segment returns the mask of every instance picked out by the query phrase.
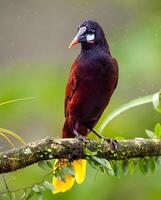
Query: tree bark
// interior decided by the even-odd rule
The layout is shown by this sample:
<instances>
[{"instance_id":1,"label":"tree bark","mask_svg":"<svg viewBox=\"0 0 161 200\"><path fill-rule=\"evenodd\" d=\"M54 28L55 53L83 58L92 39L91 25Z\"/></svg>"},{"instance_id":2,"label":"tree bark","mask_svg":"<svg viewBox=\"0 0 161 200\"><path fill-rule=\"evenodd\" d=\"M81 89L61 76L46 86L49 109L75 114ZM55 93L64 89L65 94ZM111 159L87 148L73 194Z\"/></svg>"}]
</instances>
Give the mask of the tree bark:
<instances>
[{"instance_id":1,"label":"tree bark","mask_svg":"<svg viewBox=\"0 0 161 200\"><path fill-rule=\"evenodd\" d=\"M113 150L113 146L105 141L101 141L89 140L81 141L77 139L56 139L48 137L47 138L33 142L27 144L19 148L13 149L9 151L0 153L0 174L10 172L15 170L20 169L38 162L42 160L55 159L59 158L72 160L75 159L85 158L87 157L85 149L87 149L93 152L96 152L96 156L109 160L126 160L130 158L133 158L149 156L161 156L161 139L146 139L140 138L128 140L122 140L118 141L118 148Z\"/></svg>"}]
</instances>

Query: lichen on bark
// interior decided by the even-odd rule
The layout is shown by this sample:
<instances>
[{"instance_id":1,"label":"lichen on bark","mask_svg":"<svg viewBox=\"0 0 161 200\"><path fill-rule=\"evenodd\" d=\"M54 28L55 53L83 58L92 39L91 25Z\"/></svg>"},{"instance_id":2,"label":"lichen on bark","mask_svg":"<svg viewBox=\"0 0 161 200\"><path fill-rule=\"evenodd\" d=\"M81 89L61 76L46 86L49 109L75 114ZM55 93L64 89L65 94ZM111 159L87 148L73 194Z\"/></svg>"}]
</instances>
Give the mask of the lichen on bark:
<instances>
[{"instance_id":1,"label":"lichen on bark","mask_svg":"<svg viewBox=\"0 0 161 200\"><path fill-rule=\"evenodd\" d=\"M20 169L38 162L44 160L62 158L71 159L69 160L84 158L84 160L87 156L84 150L87 148L91 151L96 153L96 156L109 160L126 160L131 158L135 158L149 156L161 156L161 139L146 139L140 138L128 140L122 140L118 141L118 149L113 149L112 145L105 141L101 141L91 140L81 141L77 139L58 139L47 137L47 138L40 140L35 141L25 145L19 148L13 149L9 151L0 153L0 173L5 173Z\"/></svg>"}]
</instances>

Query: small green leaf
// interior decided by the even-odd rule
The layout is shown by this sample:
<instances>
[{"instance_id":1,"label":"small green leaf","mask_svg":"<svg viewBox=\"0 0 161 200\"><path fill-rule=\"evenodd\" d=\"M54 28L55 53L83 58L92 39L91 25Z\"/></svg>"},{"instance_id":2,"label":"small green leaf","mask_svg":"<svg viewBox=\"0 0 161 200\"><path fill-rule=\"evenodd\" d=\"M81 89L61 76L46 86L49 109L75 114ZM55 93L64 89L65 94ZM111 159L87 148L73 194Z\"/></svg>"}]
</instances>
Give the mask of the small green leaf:
<instances>
[{"instance_id":1,"label":"small green leaf","mask_svg":"<svg viewBox=\"0 0 161 200\"><path fill-rule=\"evenodd\" d=\"M97 169L99 168L101 172L105 173L104 172L106 171L107 173L112 175L113 171L110 165L109 161L108 161L105 159L99 158L95 156L91 156L87 158L88 161L92 168Z\"/></svg>"},{"instance_id":2,"label":"small green leaf","mask_svg":"<svg viewBox=\"0 0 161 200\"><path fill-rule=\"evenodd\" d=\"M97 152L93 152L91 151L87 148L85 148L84 151L85 154L89 156L93 156L97 154Z\"/></svg>"},{"instance_id":3,"label":"small green leaf","mask_svg":"<svg viewBox=\"0 0 161 200\"><path fill-rule=\"evenodd\" d=\"M115 139L118 140L124 140L126 139L120 136L116 136Z\"/></svg>"},{"instance_id":4,"label":"small green leaf","mask_svg":"<svg viewBox=\"0 0 161 200\"><path fill-rule=\"evenodd\" d=\"M105 171L108 175L115 176L115 173L109 161L105 159L100 158L95 156L90 156L92 157L87 157L87 159L92 168L97 169L98 169L102 172L104 173Z\"/></svg>"},{"instance_id":5,"label":"small green leaf","mask_svg":"<svg viewBox=\"0 0 161 200\"><path fill-rule=\"evenodd\" d=\"M120 167L119 161L112 161L111 164L112 170L113 168L114 174L115 176L120 177L120 171L121 165Z\"/></svg>"},{"instance_id":6,"label":"small green leaf","mask_svg":"<svg viewBox=\"0 0 161 200\"><path fill-rule=\"evenodd\" d=\"M115 175L113 170L109 161L107 159L107 167L106 171L110 176L114 176Z\"/></svg>"},{"instance_id":7,"label":"small green leaf","mask_svg":"<svg viewBox=\"0 0 161 200\"><path fill-rule=\"evenodd\" d=\"M40 185L39 188L40 191L42 192L46 190L46 188L42 185Z\"/></svg>"},{"instance_id":8,"label":"small green leaf","mask_svg":"<svg viewBox=\"0 0 161 200\"><path fill-rule=\"evenodd\" d=\"M27 195L27 189L24 189L24 192L21 197L21 200L24 200Z\"/></svg>"},{"instance_id":9,"label":"small green leaf","mask_svg":"<svg viewBox=\"0 0 161 200\"><path fill-rule=\"evenodd\" d=\"M161 91L153 95L152 101L153 103L154 108L159 112L161 112Z\"/></svg>"},{"instance_id":10,"label":"small green leaf","mask_svg":"<svg viewBox=\"0 0 161 200\"><path fill-rule=\"evenodd\" d=\"M107 167L107 163L106 159L102 159L95 156L92 157L94 161L95 160L98 164L99 165L100 165L106 168Z\"/></svg>"},{"instance_id":11,"label":"small green leaf","mask_svg":"<svg viewBox=\"0 0 161 200\"><path fill-rule=\"evenodd\" d=\"M53 165L50 161L46 161L47 166L51 169L53 169Z\"/></svg>"},{"instance_id":12,"label":"small green leaf","mask_svg":"<svg viewBox=\"0 0 161 200\"><path fill-rule=\"evenodd\" d=\"M148 162L148 166L152 173L156 172L155 171L155 162L153 157L149 157Z\"/></svg>"},{"instance_id":13,"label":"small green leaf","mask_svg":"<svg viewBox=\"0 0 161 200\"><path fill-rule=\"evenodd\" d=\"M146 175L144 174L147 174L148 170L148 162L147 158L140 158L139 160L139 164L140 172L141 170L142 174Z\"/></svg>"},{"instance_id":14,"label":"small green leaf","mask_svg":"<svg viewBox=\"0 0 161 200\"><path fill-rule=\"evenodd\" d=\"M161 137L161 125L158 123L157 123L154 128L155 135L159 138Z\"/></svg>"},{"instance_id":15,"label":"small green leaf","mask_svg":"<svg viewBox=\"0 0 161 200\"><path fill-rule=\"evenodd\" d=\"M161 156L158 156L156 159L157 164L160 165L161 165Z\"/></svg>"},{"instance_id":16,"label":"small green leaf","mask_svg":"<svg viewBox=\"0 0 161 200\"><path fill-rule=\"evenodd\" d=\"M131 159L129 162L129 170L131 175L135 174L134 173L137 162Z\"/></svg>"},{"instance_id":17,"label":"small green leaf","mask_svg":"<svg viewBox=\"0 0 161 200\"><path fill-rule=\"evenodd\" d=\"M24 199L21 200L29 200L30 199L34 196L35 192L32 190L28 191L28 192Z\"/></svg>"},{"instance_id":18,"label":"small green leaf","mask_svg":"<svg viewBox=\"0 0 161 200\"><path fill-rule=\"evenodd\" d=\"M24 192L21 198L21 200L28 200L36 193L30 189L24 189Z\"/></svg>"},{"instance_id":19,"label":"small green leaf","mask_svg":"<svg viewBox=\"0 0 161 200\"><path fill-rule=\"evenodd\" d=\"M44 181L43 186L49 190L53 191L54 189L54 188L52 184L53 183L47 182L49 181Z\"/></svg>"},{"instance_id":20,"label":"small green leaf","mask_svg":"<svg viewBox=\"0 0 161 200\"><path fill-rule=\"evenodd\" d=\"M146 129L145 131L147 136L149 137L147 138L153 139L157 138L156 137L155 133L151 131Z\"/></svg>"},{"instance_id":21,"label":"small green leaf","mask_svg":"<svg viewBox=\"0 0 161 200\"><path fill-rule=\"evenodd\" d=\"M14 192L10 192L10 196L12 200L16 200L16 196Z\"/></svg>"},{"instance_id":22,"label":"small green leaf","mask_svg":"<svg viewBox=\"0 0 161 200\"><path fill-rule=\"evenodd\" d=\"M43 200L42 192L38 192L37 194L36 192L37 198L37 200Z\"/></svg>"},{"instance_id":23,"label":"small green leaf","mask_svg":"<svg viewBox=\"0 0 161 200\"><path fill-rule=\"evenodd\" d=\"M59 169L55 171L54 176L63 181L64 183L65 181L65 176L62 169Z\"/></svg>"},{"instance_id":24,"label":"small green leaf","mask_svg":"<svg viewBox=\"0 0 161 200\"><path fill-rule=\"evenodd\" d=\"M90 157L87 157L87 160L89 164L92 168L97 169L97 165L94 160Z\"/></svg>"},{"instance_id":25,"label":"small green leaf","mask_svg":"<svg viewBox=\"0 0 161 200\"><path fill-rule=\"evenodd\" d=\"M106 168L104 168L104 167L100 165L99 168L99 169L103 174L106 170Z\"/></svg>"},{"instance_id":26,"label":"small green leaf","mask_svg":"<svg viewBox=\"0 0 161 200\"><path fill-rule=\"evenodd\" d=\"M122 164L122 170L124 175L126 176L128 172L128 168L129 162L128 160L124 160Z\"/></svg>"},{"instance_id":27,"label":"small green leaf","mask_svg":"<svg viewBox=\"0 0 161 200\"><path fill-rule=\"evenodd\" d=\"M45 170L49 170L49 169L48 165L46 161L40 161L39 163L38 161L38 165L41 169Z\"/></svg>"},{"instance_id":28,"label":"small green leaf","mask_svg":"<svg viewBox=\"0 0 161 200\"><path fill-rule=\"evenodd\" d=\"M34 186L33 184L32 190L36 193L40 192L39 186L36 184Z\"/></svg>"}]
</instances>

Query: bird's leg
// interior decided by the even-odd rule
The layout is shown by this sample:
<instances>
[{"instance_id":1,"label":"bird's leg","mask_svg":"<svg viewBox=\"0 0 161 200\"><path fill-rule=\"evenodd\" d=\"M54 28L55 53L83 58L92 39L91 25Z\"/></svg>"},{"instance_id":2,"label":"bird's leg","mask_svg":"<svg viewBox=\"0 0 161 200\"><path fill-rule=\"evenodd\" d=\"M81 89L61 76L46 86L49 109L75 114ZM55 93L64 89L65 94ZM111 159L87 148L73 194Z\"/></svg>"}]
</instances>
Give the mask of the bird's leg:
<instances>
[{"instance_id":1,"label":"bird's leg","mask_svg":"<svg viewBox=\"0 0 161 200\"><path fill-rule=\"evenodd\" d=\"M81 141L84 142L86 141L86 138L81 135L74 129L73 128L73 132L76 138Z\"/></svg>"},{"instance_id":2,"label":"bird's leg","mask_svg":"<svg viewBox=\"0 0 161 200\"><path fill-rule=\"evenodd\" d=\"M97 137L106 141L111 144L112 144L113 148L116 149L118 148L118 144L117 140L111 138L107 138L102 135L95 130L96 129L89 128L89 130L93 132Z\"/></svg>"}]
</instances>

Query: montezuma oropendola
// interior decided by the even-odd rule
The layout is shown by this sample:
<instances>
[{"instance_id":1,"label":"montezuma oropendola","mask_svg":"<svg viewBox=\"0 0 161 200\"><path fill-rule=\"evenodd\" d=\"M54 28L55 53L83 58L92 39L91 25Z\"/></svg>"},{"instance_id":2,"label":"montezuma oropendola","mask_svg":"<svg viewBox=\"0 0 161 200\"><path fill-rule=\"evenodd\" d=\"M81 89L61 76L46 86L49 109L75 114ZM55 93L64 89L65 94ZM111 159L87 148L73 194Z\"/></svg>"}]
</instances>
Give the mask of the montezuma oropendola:
<instances>
[{"instance_id":1,"label":"montezuma oropendola","mask_svg":"<svg viewBox=\"0 0 161 200\"><path fill-rule=\"evenodd\" d=\"M113 93L117 85L118 77L118 67L116 59L112 57L111 53L102 28L96 21L92 20L85 20L78 26L78 31L75 37L71 43L69 48L81 42L81 52L75 60L71 67L69 78L66 86L65 101L65 121L62 133L62 138L72 138L77 136L81 136L86 137L90 130L95 133L99 137L103 137L93 129L96 124L100 118L103 112L108 104ZM69 176L71 175L66 175L66 183L53 177L53 184L55 188L54 193L60 192L64 192L71 188L75 181L79 183L83 182L85 176L86 162L85 160L78 160L72 162L74 169L75 173L75 177ZM66 164L68 161L57 160L55 165L55 169L60 167L60 163ZM116 142L111 139L106 139L109 141L116 147Z\"/></svg>"}]
</instances>

